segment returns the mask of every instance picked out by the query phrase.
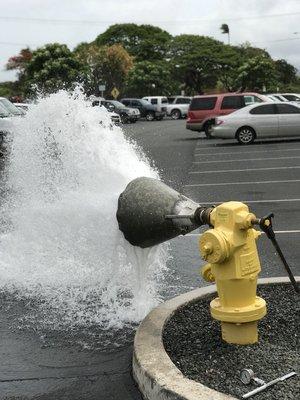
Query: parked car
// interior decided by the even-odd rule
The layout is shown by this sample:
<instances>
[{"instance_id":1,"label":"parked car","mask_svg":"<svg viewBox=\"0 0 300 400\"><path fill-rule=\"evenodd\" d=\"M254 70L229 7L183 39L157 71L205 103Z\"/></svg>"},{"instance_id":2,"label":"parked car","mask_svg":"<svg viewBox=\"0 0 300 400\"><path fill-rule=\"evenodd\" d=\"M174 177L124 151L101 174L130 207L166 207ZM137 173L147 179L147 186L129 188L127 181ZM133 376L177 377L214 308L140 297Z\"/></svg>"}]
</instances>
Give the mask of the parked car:
<instances>
[{"instance_id":1,"label":"parked car","mask_svg":"<svg viewBox=\"0 0 300 400\"><path fill-rule=\"evenodd\" d=\"M14 118L23 116L24 112L16 107L7 99L3 97L0 97L0 145L2 145L5 137L12 129L12 123Z\"/></svg>"},{"instance_id":2,"label":"parked car","mask_svg":"<svg viewBox=\"0 0 300 400\"><path fill-rule=\"evenodd\" d=\"M140 112L138 109L127 107L125 105L118 101L114 100L103 100L100 103L110 111L114 111L115 113L119 114L122 123L129 123L127 122L135 123L140 117Z\"/></svg>"},{"instance_id":3,"label":"parked car","mask_svg":"<svg viewBox=\"0 0 300 400\"><path fill-rule=\"evenodd\" d=\"M10 116L21 116L25 114L26 113L22 110L16 107L14 104L4 97L0 97L0 105L5 109L6 109Z\"/></svg>"},{"instance_id":4,"label":"parked car","mask_svg":"<svg viewBox=\"0 0 300 400\"><path fill-rule=\"evenodd\" d=\"M167 115L172 117L171 118L175 120L176 120L187 116L190 103L191 103L191 97L179 96L175 96L171 97L168 97L168 99L169 105L168 103L166 107L167 109Z\"/></svg>"},{"instance_id":5,"label":"parked car","mask_svg":"<svg viewBox=\"0 0 300 400\"><path fill-rule=\"evenodd\" d=\"M147 101L153 105L157 111L162 112L164 115L165 117L167 110L168 101L167 97L161 96L146 96L148 97L143 97L142 99Z\"/></svg>"},{"instance_id":6,"label":"parked car","mask_svg":"<svg viewBox=\"0 0 300 400\"><path fill-rule=\"evenodd\" d=\"M229 114L236 110L244 107L249 104L264 102L271 102L266 96L255 93L223 93L225 94L201 95L193 97L188 112L188 118L186 124L186 128L193 131L204 131L207 137L209 138L214 123L217 116Z\"/></svg>"},{"instance_id":7,"label":"parked car","mask_svg":"<svg viewBox=\"0 0 300 400\"><path fill-rule=\"evenodd\" d=\"M121 104L122 102L125 106L133 108L137 108L140 112L141 117L146 118L147 121L153 121L154 119L158 120L162 120L166 112L158 111L156 107L147 101L143 99L133 98L123 98L125 99L121 99Z\"/></svg>"},{"instance_id":8,"label":"parked car","mask_svg":"<svg viewBox=\"0 0 300 400\"><path fill-rule=\"evenodd\" d=\"M104 107L104 105L102 105L102 102L106 100L105 99L100 97L98 98L94 96L90 96L90 101L92 101L92 107ZM117 125L121 123L121 120L120 115L113 111L108 110L110 113L110 117L113 124Z\"/></svg>"},{"instance_id":9,"label":"parked car","mask_svg":"<svg viewBox=\"0 0 300 400\"><path fill-rule=\"evenodd\" d=\"M270 95L270 96L275 97L277 101L286 102L290 101L285 98L285 97L278 93L273 93L271 94Z\"/></svg>"},{"instance_id":10,"label":"parked car","mask_svg":"<svg viewBox=\"0 0 300 400\"><path fill-rule=\"evenodd\" d=\"M31 104L27 103L13 103L15 106L16 107L19 109L20 109L26 113L29 109L31 106Z\"/></svg>"},{"instance_id":11,"label":"parked car","mask_svg":"<svg viewBox=\"0 0 300 400\"><path fill-rule=\"evenodd\" d=\"M211 136L218 138L235 138L241 144L251 144L256 138L287 136L300 136L300 105L291 104L284 102L276 102L278 103L260 104L255 104L236 111L226 116L217 117L216 122L212 129Z\"/></svg>"},{"instance_id":12,"label":"parked car","mask_svg":"<svg viewBox=\"0 0 300 400\"><path fill-rule=\"evenodd\" d=\"M281 93L280 95L285 98L285 99L289 101L293 101L300 102L300 94L292 93Z\"/></svg>"}]
</instances>

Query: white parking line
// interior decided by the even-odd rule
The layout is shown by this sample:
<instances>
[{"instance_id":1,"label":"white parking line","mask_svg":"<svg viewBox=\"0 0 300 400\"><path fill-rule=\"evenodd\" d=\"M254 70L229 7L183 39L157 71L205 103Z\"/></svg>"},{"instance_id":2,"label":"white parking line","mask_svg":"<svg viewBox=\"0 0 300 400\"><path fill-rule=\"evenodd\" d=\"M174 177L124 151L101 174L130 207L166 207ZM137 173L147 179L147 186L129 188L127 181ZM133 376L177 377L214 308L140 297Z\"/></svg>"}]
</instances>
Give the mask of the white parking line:
<instances>
[{"instance_id":1,"label":"white parking line","mask_svg":"<svg viewBox=\"0 0 300 400\"><path fill-rule=\"evenodd\" d=\"M189 174L200 174L219 173L238 172L258 171L277 170L297 169L299 169L300 167L300 166L289 166L285 167L271 167L263 168L243 169L239 169L223 170L219 170L199 171L190 171Z\"/></svg>"},{"instance_id":2,"label":"white parking line","mask_svg":"<svg viewBox=\"0 0 300 400\"><path fill-rule=\"evenodd\" d=\"M264 203L271 203L290 202L300 202L300 198L295 198L293 199L276 199L258 200L241 200L240 202L247 204ZM214 204L221 204L225 201L216 202L212 201L197 201L198 203L202 205L209 204L209 205Z\"/></svg>"},{"instance_id":3,"label":"white parking line","mask_svg":"<svg viewBox=\"0 0 300 400\"><path fill-rule=\"evenodd\" d=\"M299 234L300 232L300 230L288 230L282 231L284 230L277 230L279 231L274 231L276 235L277 234ZM178 237L182 238L192 236L201 236L201 233L191 233L184 235ZM266 233L262 232L260 233L264 234Z\"/></svg>"},{"instance_id":4,"label":"white parking line","mask_svg":"<svg viewBox=\"0 0 300 400\"><path fill-rule=\"evenodd\" d=\"M294 156L290 157L279 157L261 158L257 158L247 159L247 158L232 160L219 160L201 161L196 161L192 163L194 164L200 164L219 163L226 163L239 162L258 161L275 160L294 159L299 159L300 157L300 156Z\"/></svg>"},{"instance_id":5,"label":"white parking line","mask_svg":"<svg viewBox=\"0 0 300 400\"><path fill-rule=\"evenodd\" d=\"M300 151L300 147L298 148L279 149L273 149L275 150L270 149L268 150L257 150L251 151L251 154L256 153L261 153L280 152L280 153L283 152ZM204 152L200 153L196 153L196 151L194 155L196 156L205 155L212 155L214 156L223 155L245 154L249 154L249 149L248 151L232 152L226 152L210 153Z\"/></svg>"},{"instance_id":6,"label":"white parking line","mask_svg":"<svg viewBox=\"0 0 300 400\"><path fill-rule=\"evenodd\" d=\"M296 179L298 180L287 180L267 181L251 181L243 182L245 181L240 182L236 182L216 183L212 183L194 184L190 184L184 186L186 187L195 187L214 186L219 186L238 185L247 185L251 184L252 185L265 184L289 183L293 183L300 182L300 179Z\"/></svg>"}]
</instances>

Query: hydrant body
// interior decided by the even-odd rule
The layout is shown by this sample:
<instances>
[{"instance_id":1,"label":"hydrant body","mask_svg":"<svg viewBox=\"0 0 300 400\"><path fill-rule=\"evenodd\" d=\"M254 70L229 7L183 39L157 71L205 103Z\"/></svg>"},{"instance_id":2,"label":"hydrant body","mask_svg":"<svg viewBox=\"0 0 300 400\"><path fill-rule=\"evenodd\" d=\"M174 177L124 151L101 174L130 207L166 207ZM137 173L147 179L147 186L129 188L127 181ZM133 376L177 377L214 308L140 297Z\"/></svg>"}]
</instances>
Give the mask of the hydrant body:
<instances>
[{"instance_id":1,"label":"hydrant body","mask_svg":"<svg viewBox=\"0 0 300 400\"><path fill-rule=\"evenodd\" d=\"M218 297L211 302L210 307L212 317L221 322L222 337L226 342L236 344L251 344L258 341L257 323L266 313L266 304L264 300L256 295L257 283L257 278L261 269L256 244L256 239L261 234L252 227L256 216L250 213L247 205L231 201L218 206L210 213L210 224L214 227L201 235L199 245L202 258L209 263L202 268L202 275L207 280L216 282Z\"/></svg>"}]
</instances>

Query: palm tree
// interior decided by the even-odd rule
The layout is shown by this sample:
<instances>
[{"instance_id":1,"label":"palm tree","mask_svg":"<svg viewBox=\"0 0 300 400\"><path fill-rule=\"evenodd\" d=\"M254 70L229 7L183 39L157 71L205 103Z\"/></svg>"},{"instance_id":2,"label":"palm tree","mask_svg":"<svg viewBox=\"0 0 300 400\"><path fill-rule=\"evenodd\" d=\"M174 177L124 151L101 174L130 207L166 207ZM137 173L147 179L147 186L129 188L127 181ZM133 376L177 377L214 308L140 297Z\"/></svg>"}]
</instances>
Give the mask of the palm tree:
<instances>
[{"instance_id":1,"label":"palm tree","mask_svg":"<svg viewBox=\"0 0 300 400\"><path fill-rule=\"evenodd\" d=\"M223 34L227 34L228 36L228 44L230 44L230 30L228 24L222 24L220 28L220 29Z\"/></svg>"}]
</instances>

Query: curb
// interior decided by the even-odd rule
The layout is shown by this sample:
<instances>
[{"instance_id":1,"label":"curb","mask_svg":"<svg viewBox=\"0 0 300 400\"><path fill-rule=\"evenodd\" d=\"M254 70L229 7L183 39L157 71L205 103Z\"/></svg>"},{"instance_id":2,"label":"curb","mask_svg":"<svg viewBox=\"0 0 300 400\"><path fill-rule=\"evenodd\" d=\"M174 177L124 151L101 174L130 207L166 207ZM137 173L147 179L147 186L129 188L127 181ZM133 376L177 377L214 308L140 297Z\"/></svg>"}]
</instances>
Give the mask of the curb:
<instances>
[{"instance_id":1,"label":"curb","mask_svg":"<svg viewBox=\"0 0 300 400\"><path fill-rule=\"evenodd\" d=\"M225 394L209 388L202 384L186 378L170 359L164 348L162 337L164 326L176 310L184 306L188 303L197 301L200 298L212 294L216 292L216 286L212 285L205 287L196 289L167 301L151 311L141 323L136 333L134 341L133 364L133 377L137 384L145 400L237 400L237 398ZM259 285L275 284L282 283L288 283L289 279L285 277L278 277L276 278L263 278L258 280ZM296 281L300 281L300 277L296 277Z\"/></svg>"}]
</instances>

